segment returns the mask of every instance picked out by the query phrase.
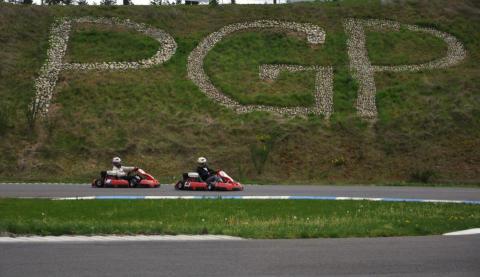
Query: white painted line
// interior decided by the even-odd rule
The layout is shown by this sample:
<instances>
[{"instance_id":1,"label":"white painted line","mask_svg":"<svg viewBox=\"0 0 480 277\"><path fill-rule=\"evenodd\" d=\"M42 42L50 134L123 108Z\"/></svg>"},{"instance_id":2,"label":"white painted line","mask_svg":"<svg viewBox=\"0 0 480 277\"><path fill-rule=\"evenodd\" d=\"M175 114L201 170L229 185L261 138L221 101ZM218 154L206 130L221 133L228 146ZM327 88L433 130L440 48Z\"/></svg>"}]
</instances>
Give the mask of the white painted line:
<instances>
[{"instance_id":1,"label":"white painted line","mask_svg":"<svg viewBox=\"0 0 480 277\"><path fill-rule=\"evenodd\" d=\"M423 202L438 203L461 203L464 201L460 200L439 200L425 199L427 200L423 200Z\"/></svg>"},{"instance_id":2,"label":"white painted line","mask_svg":"<svg viewBox=\"0 0 480 277\"><path fill-rule=\"evenodd\" d=\"M60 197L50 198L53 200L95 200L96 198L96 196L85 196L83 197Z\"/></svg>"},{"instance_id":3,"label":"white painted line","mask_svg":"<svg viewBox=\"0 0 480 277\"><path fill-rule=\"evenodd\" d=\"M17 237L0 237L0 243L21 243L60 242L110 242L112 241L117 242L140 241L206 241L229 240L241 240L243 238L223 235L153 235L149 236L143 235L137 236L39 236Z\"/></svg>"},{"instance_id":4,"label":"white painted line","mask_svg":"<svg viewBox=\"0 0 480 277\"><path fill-rule=\"evenodd\" d=\"M475 228L471 229L465 230L453 232L442 234L446 236L464 235L469 235L480 234L480 228Z\"/></svg>"}]
</instances>

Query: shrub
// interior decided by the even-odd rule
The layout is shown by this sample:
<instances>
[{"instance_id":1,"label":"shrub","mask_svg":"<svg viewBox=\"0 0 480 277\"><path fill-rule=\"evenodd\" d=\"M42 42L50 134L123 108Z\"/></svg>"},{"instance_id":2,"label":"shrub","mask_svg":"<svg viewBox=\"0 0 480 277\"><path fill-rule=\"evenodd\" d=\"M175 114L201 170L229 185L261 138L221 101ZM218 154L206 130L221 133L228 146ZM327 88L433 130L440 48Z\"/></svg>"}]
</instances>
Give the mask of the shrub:
<instances>
[{"instance_id":1,"label":"shrub","mask_svg":"<svg viewBox=\"0 0 480 277\"><path fill-rule=\"evenodd\" d=\"M433 177L435 177L436 173L432 170L429 169L425 170L417 170L410 174L410 181L420 183L429 183Z\"/></svg>"},{"instance_id":2,"label":"shrub","mask_svg":"<svg viewBox=\"0 0 480 277\"><path fill-rule=\"evenodd\" d=\"M3 133L4 135L8 129L11 128L10 122L10 118L8 109L4 107L0 107L0 137Z\"/></svg>"}]
</instances>

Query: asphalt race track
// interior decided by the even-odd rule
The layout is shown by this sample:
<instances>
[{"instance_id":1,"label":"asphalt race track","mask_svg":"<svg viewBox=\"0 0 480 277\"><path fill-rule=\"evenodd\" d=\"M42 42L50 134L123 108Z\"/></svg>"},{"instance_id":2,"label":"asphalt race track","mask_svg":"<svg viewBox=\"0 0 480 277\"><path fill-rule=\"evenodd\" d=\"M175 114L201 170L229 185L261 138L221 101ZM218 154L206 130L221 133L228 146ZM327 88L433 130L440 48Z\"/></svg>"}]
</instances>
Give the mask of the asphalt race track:
<instances>
[{"instance_id":1,"label":"asphalt race track","mask_svg":"<svg viewBox=\"0 0 480 277\"><path fill-rule=\"evenodd\" d=\"M189 242L147 242L69 243L12 243L0 244L0 276L173 276L343 276L476 276L480 276L480 256L477 252L480 248L480 235L445 237L439 236L417 237L322 239L288 240L264 240Z\"/></svg>"},{"instance_id":2,"label":"asphalt race track","mask_svg":"<svg viewBox=\"0 0 480 277\"><path fill-rule=\"evenodd\" d=\"M428 199L451 200L480 200L480 188L474 188L421 187L370 186L332 186L282 185L246 185L244 191L237 192L183 191L176 191L172 185L163 185L159 188L93 188L88 184L22 184L0 184L0 197L66 197L89 196L113 196L117 195L140 196L148 196L165 195L169 196L184 195L194 195L201 196L206 195L213 196L218 195L281 196L289 195L294 196L331 196L354 197L388 197L405 198Z\"/></svg>"}]
</instances>

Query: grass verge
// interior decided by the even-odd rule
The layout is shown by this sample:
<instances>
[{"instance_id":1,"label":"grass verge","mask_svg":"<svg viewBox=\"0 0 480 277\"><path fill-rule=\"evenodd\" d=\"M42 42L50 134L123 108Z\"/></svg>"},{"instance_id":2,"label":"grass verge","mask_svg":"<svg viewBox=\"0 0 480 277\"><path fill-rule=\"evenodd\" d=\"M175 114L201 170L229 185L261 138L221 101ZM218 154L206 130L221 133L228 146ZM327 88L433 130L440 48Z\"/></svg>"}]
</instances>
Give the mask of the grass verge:
<instances>
[{"instance_id":1,"label":"grass verge","mask_svg":"<svg viewBox=\"0 0 480 277\"><path fill-rule=\"evenodd\" d=\"M411 203L394 203L359 201L263 200L203 200L199 201L185 200L135 200L65 201L13 199L0 199L0 232L4 235L23 235L27 234L48 235L80 234L84 235L103 234L220 234L252 238L305 238L328 237L365 237L430 235L480 226L480 206L455 204Z\"/></svg>"}]
</instances>

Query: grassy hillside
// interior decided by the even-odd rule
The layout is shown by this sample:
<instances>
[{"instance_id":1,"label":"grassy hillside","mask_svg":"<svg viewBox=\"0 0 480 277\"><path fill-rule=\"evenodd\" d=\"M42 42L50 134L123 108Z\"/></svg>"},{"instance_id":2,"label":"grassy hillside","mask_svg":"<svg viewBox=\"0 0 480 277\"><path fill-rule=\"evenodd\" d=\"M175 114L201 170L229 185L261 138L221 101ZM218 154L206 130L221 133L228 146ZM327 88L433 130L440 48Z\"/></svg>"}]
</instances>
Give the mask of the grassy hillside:
<instances>
[{"instance_id":1,"label":"grassy hillside","mask_svg":"<svg viewBox=\"0 0 480 277\"><path fill-rule=\"evenodd\" d=\"M474 1L396 1L386 6L377 1L342 1L288 5L196 7L28 7L0 4L0 180L89 181L110 164L112 156L120 155L127 165L136 165L146 169L165 182L194 167L196 156L206 156L214 167L224 169L242 181L267 183L388 183L405 182L480 183L480 70L478 63L480 56L480 5ZM50 24L58 17L87 15L124 18L161 28L173 36L177 44L177 52L167 63L149 69L118 72L61 72L49 118L29 127L27 119L28 106L35 93L33 84L46 57ZM372 125L357 117L355 107L357 85L350 71L342 20L347 17L395 20L402 23L433 27L456 36L467 49L467 58L458 66L412 73L375 73L379 119ZM205 70L217 87L242 104L262 104L282 106L312 105L313 101L314 73L282 73L275 82L260 81L257 66L264 64L330 65L334 67L334 112L329 122L320 117L292 118L260 112L239 115L209 100L187 77L187 56L204 37L228 24L260 19L273 19L317 24L326 30L326 43L312 48L302 35L269 30L238 32L222 40L205 58ZM72 62L133 61L151 56L159 46L155 40L132 31L97 25L83 25L73 28L65 60ZM384 65L415 64L444 56L447 48L442 39L402 29L398 32L378 32L367 30L367 47L372 64Z\"/></svg>"}]
</instances>

